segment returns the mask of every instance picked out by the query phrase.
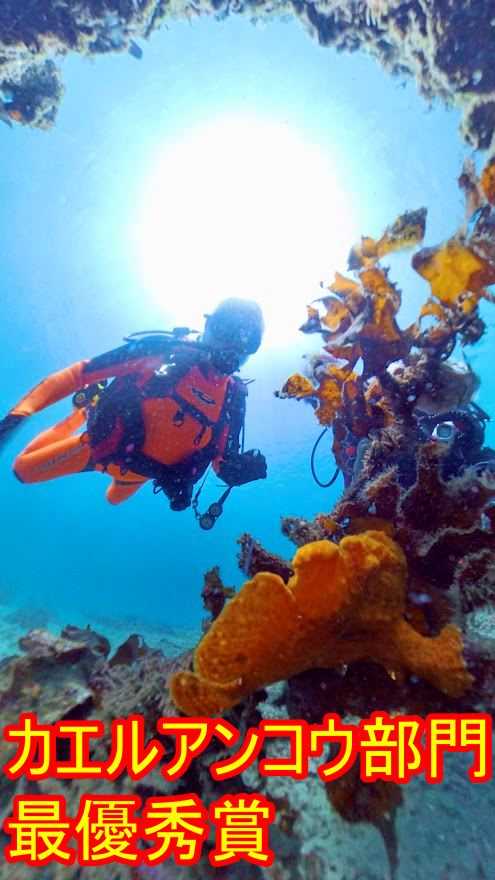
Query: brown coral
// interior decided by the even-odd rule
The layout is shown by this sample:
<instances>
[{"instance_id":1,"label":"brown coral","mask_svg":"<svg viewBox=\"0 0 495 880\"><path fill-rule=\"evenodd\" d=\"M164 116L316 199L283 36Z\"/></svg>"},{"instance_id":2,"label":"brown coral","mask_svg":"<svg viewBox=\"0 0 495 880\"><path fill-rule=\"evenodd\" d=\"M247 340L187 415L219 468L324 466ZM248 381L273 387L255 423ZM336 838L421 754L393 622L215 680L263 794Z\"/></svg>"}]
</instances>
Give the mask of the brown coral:
<instances>
[{"instance_id":1,"label":"brown coral","mask_svg":"<svg viewBox=\"0 0 495 880\"><path fill-rule=\"evenodd\" d=\"M349 268L360 268L374 265L378 260L389 253L406 248L413 247L423 240L426 220L426 209L422 208L418 210L406 212L398 217L390 226L386 228L380 239L376 241L369 237L361 237L361 243L353 247L349 259Z\"/></svg>"},{"instance_id":2,"label":"brown coral","mask_svg":"<svg viewBox=\"0 0 495 880\"><path fill-rule=\"evenodd\" d=\"M201 594L204 608L209 612L212 620L216 619L222 610L226 601L234 595L235 589L224 585L220 575L220 570L218 566L215 566L204 574L204 585ZM203 622L203 629L207 629L211 625L211 621L209 620Z\"/></svg>"},{"instance_id":3,"label":"brown coral","mask_svg":"<svg viewBox=\"0 0 495 880\"><path fill-rule=\"evenodd\" d=\"M173 700L185 714L216 715L234 705L263 685L285 679L309 668L332 667L368 657L399 675L404 669L423 677L448 694L461 695L472 682L462 658L460 634L454 626L446 626L436 638L424 638L404 620L406 565L403 553L395 542L381 532L368 532L361 535L343 539L339 545L324 541L309 544L298 551L293 561L295 573L286 585L277 575L261 573L248 581L215 622L195 652L194 672L182 672L172 677L170 685Z\"/></svg>"},{"instance_id":4,"label":"brown coral","mask_svg":"<svg viewBox=\"0 0 495 880\"><path fill-rule=\"evenodd\" d=\"M396 320L401 303L401 293L389 279L387 270L376 265L379 258L389 252L412 246L423 239L426 210L404 213L387 229L379 240L364 238L351 252L349 264L351 268L361 268L356 281L337 273L327 289L332 295L323 297L315 302L324 308L323 314L313 304L308 307L308 319L300 329L307 333L321 332L324 340L324 354L313 363L312 381L298 374L291 375L279 393L278 397L308 398L315 402L318 421L325 426L332 425L339 416L346 420L348 429L359 437L365 437L370 429L392 423L395 419L392 404L386 399L385 374L390 365L409 354L413 342L417 342L421 335L420 329L416 327L415 334L402 332ZM354 369L359 359L363 362L362 375L357 374ZM453 335L449 326L448 339Z\"/></svg>"},{"instance_id":5,"label":"brown coral","mask_svg":"<svg viewBox=\"0 0 495 880\"><path fill-rule=\"evenodd\" d=\"M293 398L298 399L311 398L318 403L316 409L317 417L321 425L331 425L343 406L346 398L355 399L359 393L358 376L348 368L327 364L321 371L317 386L313 385L308 379L298 374L293 374L286 382L282 388L276 395L281 398Z\"/></svg>"},{"instance_id":6,"label":"brown coral","mask_svg":"<svg viewBox=\"0 0 495 880\"><path fill-rule=\"evenodd\" d=\"M415 404L425 391L433 391L444 366L443 362L453 350L459 338L463 345L476 343L486 330L477 305L482 298L494 302L495 298L485 287L495 282L495 215L491 203L495 162L489 162L479 178L471 165L466 165L458 181L465 194L469 218L473 209L477 212L466 230L464 226L440 246L421 250L412 258L412 266L430 284L431 296L420 310L417 322L405 330L400 329L397 319L401 303L401 293L389 279L387 270L378 265L379 259L387 253L417 244L424 238L426 209L403 214L376 240L366 236L351 251L348 267L357 270L357 280L337 274L327 289L331 295L323 297L308 308L308 321L300 328L304 332L320 332L325 343L321 357L312 359L312 374L309 379L296 374L287 381L280 396L311 399L315 402L317 418L322 425L333 425L340 419L344 428L343 435L349 432L359 438L396 423L412 421ZM362 359L362 374L355 371L356 363ZM333 449L339 464L339 442ZM427 317L429 324L425 330L423 322Z\"/></svg>"},{"instance_id":7,"label":"brown coral","mask_svg":"<svg viewBox=\"0 0 495 880\"><path fill-rule=\"evenodd\" d=\"M480 184L486 198L490 204L495 204L495 159L491 159L487 164L483 170L480 179Z\"/></svg>"}]
</instances>

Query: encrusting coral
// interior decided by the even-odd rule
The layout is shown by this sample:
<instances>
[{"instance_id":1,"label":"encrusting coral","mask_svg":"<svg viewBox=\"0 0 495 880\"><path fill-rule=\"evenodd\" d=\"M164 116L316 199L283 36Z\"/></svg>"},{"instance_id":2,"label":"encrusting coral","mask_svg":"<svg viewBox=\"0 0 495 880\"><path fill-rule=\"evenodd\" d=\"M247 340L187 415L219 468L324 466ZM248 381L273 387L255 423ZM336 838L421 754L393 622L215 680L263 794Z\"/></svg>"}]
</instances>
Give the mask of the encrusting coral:
<instances>
[{"instance_id":1,"label":"encrusting coral","mask_svg":"<svg viewBox=\"0 0 495 880\"><path fill-rule=\"evenodd\" d=\"M208 612L211 618L203 621L203 630L206 631L210 626L212 620L216 619L222 610L226 601L234 595L234 589L224 585L220 576L220 571L217 565L204 574L204 585L201 595L204 607Z\"/></svg>"},{"instance_id":2,"label":"encrusting coral","mask_svg":"<svg viewBox=\"0 0 495 880\"><path fill-rule=\"evenodd\" d=\"M294 16L320 45L333 47L339 51L363 50L375 57L391 75L401 78L414 77L419 91L428 101L438 98L448 105L457 104L463 115L461 133L473 147L483 149L494 147L495 113L495 77L493 73L492 0L410 0L406 3L399 0L312 0L304 3L292 3L285 0L175 0L165 3L161 0L84 0L34 0L26 5L14 0L3 0L0 6L0 118L9 124L18 123L46 128L54 123L63 88L53 58L72 51L88 55L129 51L138 59L143 52L135 40L146 39L169 19L189 19L210 14L221 20L228 16L242 14L254 21L266 18Z\"/></svg>"},{"instance_id":3,"label":"encrusting coral","mask_svg":"<svg viewBox=\"0 0 495 880\"><path fill-rule=\"evenodd\" d=\"M419 446L417 453L417 474L414 484L409 488L401 487L396 466L392 466L361 477L337 504L332 513L337 521L348 521L351 531L364 521L369 529L382 518L389 526L395 538L407 555L410 575L410 591L414 590L415 578L422 580L422 592L430 584L445 590L456 589L462 599L464 588L463 580L470 566L473 557L478 558L478 577L485 571L493 570L495 559L495 537L493 529L494 510L491 503L495 497L495 480L487 474L477 474L469 469L461 475L445 481L440 473L445 450L431 442Z\"/></svg>"},{"instance_id":4,"label":"encrusting coral","mask_svg":"<svg viewBox=\"0 0 495 880\"><path fill-rule=\"evenodd\" d=\"M294 575L286 585L278 575L262 572L246 583L220 614L196 650L194 658L194 672L179 672L171 678L170 687L173 700L183 712L194 715L217 715L261 687L311 668L333 667L365 659L379 662L395 677L406 671L423 677L448 694L458 697L470 686L471 679L463 660L460 634L454 626L447 626L434 638L424 638L404 618L407 568L404 556L397 544L382 532L369 531L361 535L344 538L339 545L324 541L309 544L299 550L293 560Z\"/></svg>"},{"instance_id":5,"label":"encrusting coral","mask_svg":"<svg viewBox=\"0 0 495 880\"><path fill-rule=\"evenodd\" d=\"M239 538L237 543L241 546L238 556L238 562L240 570L248 577L252 577L259 572L272 572L279 575L286 583L294 572L288 562L279 556L268 552L248 533L243 533ZM325 536L322 530L317 538L324 538Z\"/></svg>"}]
</instances>

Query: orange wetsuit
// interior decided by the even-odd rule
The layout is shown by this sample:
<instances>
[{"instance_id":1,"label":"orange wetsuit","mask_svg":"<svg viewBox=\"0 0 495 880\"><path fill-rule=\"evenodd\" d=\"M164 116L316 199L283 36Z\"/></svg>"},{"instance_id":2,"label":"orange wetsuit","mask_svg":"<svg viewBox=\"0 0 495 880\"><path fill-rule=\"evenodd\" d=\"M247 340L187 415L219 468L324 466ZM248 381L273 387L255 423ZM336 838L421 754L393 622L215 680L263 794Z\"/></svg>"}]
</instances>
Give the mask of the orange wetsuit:
<instances>
[{"instance_id":1,"label":"orange wetsuit","mask_svg":"<svg viewBox=\"0 0 495 880\"><path fill-rule=\"evenodd\" d=\"M117 504L129 498L150 478L156 477L162 468L165 475L178 472L186 475L192 487L211 461L217 468L228 449L238 450L239 437L244 418L245 387L241 381L221 373L194 349L183 345L175 355L169 343L157 336L149 336L92 359L79 362L49 376L26 395L9 413L14 417L29 416L88 386L109 379L114 380L103 392L100 401L74 410L60 422L37 436L14 461L14 472L21 481L29 483L41 482L65 475L91 470L106 471L113 479L105 495L110 503ZM129 410L137 417L139 440L129 426ZM107 399L102 431L99 409ZM92 416L96 416L96 429L91 429Z\"/></svg>"}]
</instances>

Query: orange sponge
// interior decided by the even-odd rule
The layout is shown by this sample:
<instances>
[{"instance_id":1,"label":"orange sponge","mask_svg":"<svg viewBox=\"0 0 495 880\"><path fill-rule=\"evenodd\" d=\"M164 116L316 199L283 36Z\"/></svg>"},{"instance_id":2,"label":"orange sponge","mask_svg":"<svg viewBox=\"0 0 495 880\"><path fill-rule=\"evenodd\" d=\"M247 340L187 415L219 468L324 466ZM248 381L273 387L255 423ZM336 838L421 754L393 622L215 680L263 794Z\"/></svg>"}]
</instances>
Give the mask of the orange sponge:
<instances>
[{"instance_id":1,"label":"orange sponge","mask_svg":"<svg viewBox=\"0 0 495 880\"><path fill-rule=\"evenodd\" d=\"M436 638L423 637L404 620L406 564L401 548L383 532L370 531L345 538L337 545L327 541L310 543L298 550L293 561L294 575L286 585L278 575L261 572L245 584L239 592L225 607L197 648L194 659L194 671L175 674L170 681L171 695L178 708L187 714L214 716L222 713L261 687L312 668L327 668L364 659L378 662L397 676L406 671L421 676L449 695L458 696L468 689L472 680L463 662L461 635L454 626L446 626Z\"/></svg>"}]
</instances>

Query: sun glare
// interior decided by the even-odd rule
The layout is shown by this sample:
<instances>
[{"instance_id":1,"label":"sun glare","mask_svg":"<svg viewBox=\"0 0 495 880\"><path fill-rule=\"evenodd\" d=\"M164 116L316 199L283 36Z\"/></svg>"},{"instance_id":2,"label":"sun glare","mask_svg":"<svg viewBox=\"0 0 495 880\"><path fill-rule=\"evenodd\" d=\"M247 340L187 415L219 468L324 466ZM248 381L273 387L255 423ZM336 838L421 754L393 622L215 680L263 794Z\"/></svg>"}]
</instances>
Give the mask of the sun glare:
<instances>
[{"instance_id":1,"label":"sun glare","mask_svg":"<svg viewBox=\"0 0 495 880\"><path fill-rule=\"evenodd\" d=\"M339 183L340 173L331 156L284 124L253 118L225 118L190 132L187 137L162 151L154 160L153 167L143 185L135 224L138 261L144 287L179 323L197 327L204 313L226 296L254 297L263 308L267 327L267 342L278 346L304 320L305 304L318 295L319 279L328 278L335 268L341 268L354 233L349 197Z\"/></svg>"}]
</instances>

